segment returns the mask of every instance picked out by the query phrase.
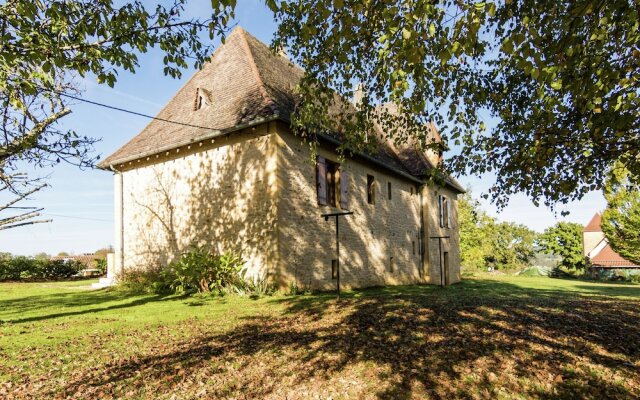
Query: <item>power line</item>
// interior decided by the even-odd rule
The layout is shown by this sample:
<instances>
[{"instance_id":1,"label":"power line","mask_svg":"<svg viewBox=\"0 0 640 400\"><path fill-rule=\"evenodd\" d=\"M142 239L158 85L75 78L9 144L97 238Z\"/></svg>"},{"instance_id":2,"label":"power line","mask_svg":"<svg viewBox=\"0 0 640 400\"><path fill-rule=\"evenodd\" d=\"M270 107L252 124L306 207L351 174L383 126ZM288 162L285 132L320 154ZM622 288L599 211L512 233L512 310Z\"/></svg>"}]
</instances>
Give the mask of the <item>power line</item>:
<instances>
[{"instance_id":1,"label":"power line","mask_svg":"<svg viewBox=\"0 0 640 400\"><path fill-rule=\"evenodd\" d=\"M61 96L94 105L130 114L143 117L150 119L173 124L189 127L200 129L211 130L218 130L214 128L191 124L162 118L153 116L135 111L122 108L94 101L71 95L58 91L51 89L41 88L55 93Z\"/></svg>"},{"instance_id":2,"label":"power line","mask_svg":"<svg viewBox=\"0 0 640 400\"><path fill-rule=\"evenodd\" d=\"M106 222L112 222L111 220L101 219L86 217L81 217L65 215L55 214L46 213L42 213L42 215L59 217L66 218L95 221Z\"/></svg>"}]
</instances>

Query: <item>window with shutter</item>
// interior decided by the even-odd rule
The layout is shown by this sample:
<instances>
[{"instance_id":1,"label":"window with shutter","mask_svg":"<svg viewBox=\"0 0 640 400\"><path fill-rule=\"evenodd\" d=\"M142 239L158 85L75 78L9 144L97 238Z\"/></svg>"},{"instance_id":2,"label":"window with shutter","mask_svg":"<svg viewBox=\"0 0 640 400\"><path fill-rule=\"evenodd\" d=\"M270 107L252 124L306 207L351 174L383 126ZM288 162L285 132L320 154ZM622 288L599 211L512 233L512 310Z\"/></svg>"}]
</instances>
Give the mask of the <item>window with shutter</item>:
<instances>
[{"instance_id":1,"label":"window with shutter","mask_svg":"<svg viewBox=\"0 0 640 400\"><path fill-rule=\"evenodd\" d=\"M367 200L368 204L375 204L375 180L374 176L370 175L367 175Z\"/></svg>"},{"instance_id":2,"label":"window with shutter","mask_svg":"<svg viewBox=\"0 0 640 400\"><path fill-rule=\"evenodd\" d=\"M444 200L444 196L440 195L438 196L439 210L439 223L440 227L444 227L444 209L443 204Z\"/></svg>"},{"instance_id":3,"label":"window with shutter","mask_svg":"<svg viewBox=\"0 0 640 400\"><path fill-rule=\"evenodd\" d=\"M447 198L446 201L446 226L447 228L451 228L451 213L450 202Z\"/></svg>"},{"instance_id":4,"label":"window with shutter","mask_svg":"<svg viewBox=\"0 0 640 400\"><path fill-rule=\"evenodd\" d=\"M327 181L326 177L327 175L326 160L322 157L318 155L316 166L316 178L317 196L317 200L319 205L327 205Z\"/></svg>"},{"instance_id":5,"label":"window with shutter","mask_svg":"<svg viewBox=\"0 0 640 400\"><path fill-rule=\"evenodd\" d=\"M324 158L318 155L316 167L316 175L317 197L319 205L327 205L337 207L342 203L341 198L341 191L342 189L340 175L340 165ZM345 201L349 200L347 197Z\"/></svg>"},{"instance_id":6,"label":"window with shutter","mask_svg":"<svg viewBox=\"0 0 640 400\"><path fill-rule=\"evenodd\" d=\"M440 227L445 228L450 228L450 205L447 197L443 195L439 195L439 213Z\"/></svg>"},{"instance_id":7,"label":"window with shutter","mask_svg":"<svg viewBox=\"0 0 640 400\"><path fill-rule=\"evenodd\" d=\"M348 195L348 191L349 173L346 171L342 171L340 175L340 207L343 209L348 209L349 201Z\"/></svg>"}]
</instances>

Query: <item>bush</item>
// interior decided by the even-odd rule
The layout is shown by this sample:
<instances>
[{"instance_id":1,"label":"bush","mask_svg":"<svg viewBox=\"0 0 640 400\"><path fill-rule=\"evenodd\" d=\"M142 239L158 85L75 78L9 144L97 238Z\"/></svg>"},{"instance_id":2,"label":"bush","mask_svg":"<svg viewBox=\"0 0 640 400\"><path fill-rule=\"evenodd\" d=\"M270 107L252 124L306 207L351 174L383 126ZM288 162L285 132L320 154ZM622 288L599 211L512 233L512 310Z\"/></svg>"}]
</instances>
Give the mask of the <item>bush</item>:
<instances>
[{"instance_id":1,"label":"bush","mask_svg":"<svg viewBox=\"0 0 640 400\"><path fill-rule=\"evenodd\" d=\"M274 286L269 281L267 277L244 278L244 274L241 274L241 278L235 284L226 286L223 292L240 295L247 295L253 297L258 297L268 295L272 295L276 290Z\"/></svg>"},{"instance_id":2,"label":"bush","mask_svg":"<svg viewBox=\"0 0 640 400\"><path fill-rule=\"evenodd\" d=\"M155 268L143 269L126 270L117 275L117 280L121 287L127 290L138 293L144 293L165 294L174 292L173 285L176 278L172 271L165 268L157 267Z\"/></svg>"},{"instance_id":3,"label":"bush","mask_svg":"<svg viewBox=\"0 0 640 400\"><path fill-rule=\"evenodd\" d=\"M261 278L245 279L242 258L234 253L225 253L221 255L215 255L203 247L193 246L175 261L165 268L160 267L131 270L127 270L117 276L119 283L124 289L136 292L154 293L158 294L175 292L179 294L188 293L198 293L233 294L255 296L269 295L275 292L275 288L271 285L266 277Z\"/></svg>"},{"instance_id":4,"label":"bush","mask_svg":"<svg viewBox=\"0 0 640 400\"><path fill-rule=\"evenodd\" d=\"M242 285L240 274L243 263L242 259L237 255L233 253L227 253L220 255L215 255L201 246L193 246L176 261L169 266L176 278L173 287L176 292L188 292L211 293L209 292L221 293L226 286Z\"/></svg>"},{"instance_id":5,"label":"bush","mask_svg":"<svg viewBox=\"0 0 640 400\"><path fill-rule=\"evenodd\" d=\"M86 267L82 263L75 261L70 261L42 259L38 259L22 256L4 256L0 258L0 280L21 280L28 279L32 280L45 279L49 280L70 278Z\"/></svg>"},{"instance_id":6,"label":"bush","mask_svg":"<svg viewBox=\"0 0 640 400\"><path fill-rule=\"evenodd\" d=\"M53 261L49 260L37 260L33 278L41 279L60 279L69 278L77 274L87 266L77 261L73 260L66 261L62 260L57 260Z\"/></svg>"},{"instance_id":7,"label":"bush","mask_svg":"<svg viewBox=\"0 0 640 400\"><path fill-rule=\"evenodd\" d=\"M101 275L105 275L107 272L107 259L105 258L96 258L95 260L96 266L95 264L95 268L99 270Z\"/></svg>"}]
</instances>

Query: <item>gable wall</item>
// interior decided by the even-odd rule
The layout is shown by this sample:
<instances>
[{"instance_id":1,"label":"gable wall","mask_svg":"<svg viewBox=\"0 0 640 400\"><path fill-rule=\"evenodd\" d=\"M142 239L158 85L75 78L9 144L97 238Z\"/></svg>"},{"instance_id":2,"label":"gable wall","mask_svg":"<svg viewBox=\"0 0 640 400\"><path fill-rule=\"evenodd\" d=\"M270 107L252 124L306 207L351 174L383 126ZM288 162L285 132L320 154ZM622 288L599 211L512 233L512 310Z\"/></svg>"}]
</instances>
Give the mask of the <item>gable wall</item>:
<instances>
[{"instance_id":1,"label":"gable wall","mask_svg":"<svg viewBox=\"0 0 640 400\"><path fill-rule=\"evenodd\" d=\"M193 243L210 246L219 252L231 250L241 252L250 273L264 275L277 264L275 225L276 221L275 184L275 137L269 130L269 124L217 139L171 151L161 157L129 166L123 173L124 269L145 268L165 265L173 260Z\"/></svg>"},{"instance_id":2,"label":"gable wall","mask_svg":"<svg viewBox=\"0 0 640 400\"><path fill-rule=\"evenodd\" d=\"M587 232L583 232L583 255L586 257L605 237L602 231L591 231Z\"/></svg>"},{"instance_id":3,"label":"gable wall","mask_svg":"<svg viewBox=\"0 0 640 400\"><path fill-rule=\"evenodd\" d=\"M341 287L361 287L390 284L409 284L421 282L420 273L420 206L415 183L356 160L349 160L341 164L341 169L349 172L349 209L355 215L340 217ZM286 286L294 282L299 288L333 290L337 282L331 278L331 260L335 258L335 217L325 222L320 213L341 211L329 206L321 206L317 204L315 163L311 162L309 147L293 136L284 125L278 124L278 131L278 243L280 255L280 285ZM367 203L367 174L373 175L378 183L375 206ZM338 161L337 154L325 148L318 148L318 154L332 161ZM392 201L387 198L387 184L390 180L392 184ZM389 270L389 257L393 257L394 273ZM412 242L415 242L416 250L414 255ZM413 185L415 194L409 193Z\"/></svg>"},{"instance_id":4,"label":"gable wall","mask_svg":"<svg viewBox=\"0 0 640 400\"><path fill-rule=\"evenodd\" d=\"M424 186L422 192L422 196L424 211L426 252L425 256L426 262L426 282L437 285L439 285L444 281L443 276L444 260L441 267L441 258L446 251L448 253L449 261L449 284L455 283L461 281L460 270L460 246L457 198L457 194L450 189L439 187L432 187ZM446 228L440 227L440 218L439 203L438 196L441 194L445 195L451 203L450 208L451 215L450 222L450 228ZM449 236L449 238L441 239L441 249L437 239L433 238L439 236Z\"/></svg>"}]
</instances>

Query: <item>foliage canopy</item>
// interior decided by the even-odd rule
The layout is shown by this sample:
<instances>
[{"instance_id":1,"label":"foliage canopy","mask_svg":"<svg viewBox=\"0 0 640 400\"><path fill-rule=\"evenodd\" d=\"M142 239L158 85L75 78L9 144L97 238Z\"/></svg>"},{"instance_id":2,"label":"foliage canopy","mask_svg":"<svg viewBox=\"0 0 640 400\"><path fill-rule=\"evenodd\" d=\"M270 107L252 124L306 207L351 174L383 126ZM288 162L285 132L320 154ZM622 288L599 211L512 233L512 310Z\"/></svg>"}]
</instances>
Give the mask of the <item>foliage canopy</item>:
<instances>
[{"instance_id":1,"label":"foliage canopy","mask_svg":"<svg viewBox=\"0 0 640 400\"><path fill-rule=\"evenodd\" d=\"M525 267L529 264L534 255L534 243L536 239L536 233L523 225L510 222L500 222L486 213L481 207L479 202L471 197L470 193L468 192L458 198L458 216L460 224L460 236L461 262L462 266L472 269L484 269L490 267L500 269L513 269Z\"/></svg>"},{"instance_id":2,"label":"foliage canopy","mask_svg":"<svg viewBox=\"0 0 640 400\"><path fill-rule=\"evenodd\" d=\"M618 163L610 170L604 187L604 195L608 203L607 207L603 213L601 225L604 233L612 248L626 259L640 265L640 185L636 184L638 178L632 178L631 173L621 163Z\"/></svg>"},{"instance_id":3,"label":"foliage canopy","mask_svg":"<svg viewBox=\"0 0 640 400\"><path fill-rule=\"evenodd\" d=\"M345 134L351 147L364 147L369 141L367 135L374 123L381 125L388 139L403 143L413 136L422 147L440 147L438 143L430 142L424 125L432 121L438 124L449 144L461 145L461 150L445 167L457 173L495 173L498 178L488 194L499 205L504 205L512 193L524 192L536 203L552 204L579 198L588 191L601 189L604 174L613 161L621 158L636 175L640 170L637 150L640 146L640 119L638 115L640 80L640 34L637 2L630 0L512 0L493 2L438 0L293 0L279 2L268 0L279 24L275 45L288 47L292 58L307 71L300 88L302 101L293 122L300 129L338 129ZM344 101L338 120L325 117L336 92L344 99L352 99L358 83L366 88L355 109ZM488 116L497 118L497 126L487 129Z\"/></svg>"},{"instance_id":4,"label":"foliage canopy","mask_svg":"<svg viewBox=\"0 0 640 400\"><path fill-rule=\"evenodd\" d=\"M562 266L573 269L577 269L584 268L585 259L583 254L582 239L582 232L583 226L577 223L565 222L558 222L555 226L547 228L543 234L539 238L539 244L546 253L554 254L562 257Z\"/></svg>"}]
</instances>

